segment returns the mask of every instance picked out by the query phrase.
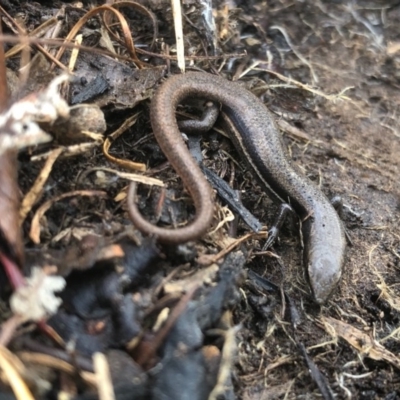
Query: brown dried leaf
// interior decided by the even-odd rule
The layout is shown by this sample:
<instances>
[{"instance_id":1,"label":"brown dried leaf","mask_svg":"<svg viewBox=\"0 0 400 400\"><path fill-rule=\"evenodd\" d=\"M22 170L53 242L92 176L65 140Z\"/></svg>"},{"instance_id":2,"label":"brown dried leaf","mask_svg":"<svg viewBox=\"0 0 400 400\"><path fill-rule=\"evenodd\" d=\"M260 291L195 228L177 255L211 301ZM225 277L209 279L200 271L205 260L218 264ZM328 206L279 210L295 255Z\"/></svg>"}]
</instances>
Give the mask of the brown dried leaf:
<instances>
[{"instance_id":1,"label":"brown dried leaf","mask_svg":"<svg viewBox=\"0 0 400 400\"><path fill-rule=\"evenodd\" d=\"M378 361L384 360L385 361L400 369L400 362L399 358L382 346L368 334L361 331L346 323L330 317L323 317L322 320L328 333L332 334L332 327L335 334L344 339L362 355Z\"/></svg>"},{"instance_id":2,"label":"brown dried leaf","mask_svg":"<svg viewBox=\"0 0 400 400\"><path fill-rule=\"evenodd\" d=\"M88 102L97 104L101 108L107 107L108 110L123 110L134 107L141 102L151 97L155 88L165 74L165 67L155 67L142 70L135 69L131 66L111 58L99 55L95 57L96 64L102 65L101 76L109 83L110 87L103 93L96 96L76 103ZM93 56L91 55L82 53L77 62L76 70L74 74L76 78L71 84L71 94L85 90L99 75L98 69L93 66ZM89 82L85 85L82 85L81 80ZM71 101L75 102L76 100L72 94Z\"/></svg>"}]
</instances>

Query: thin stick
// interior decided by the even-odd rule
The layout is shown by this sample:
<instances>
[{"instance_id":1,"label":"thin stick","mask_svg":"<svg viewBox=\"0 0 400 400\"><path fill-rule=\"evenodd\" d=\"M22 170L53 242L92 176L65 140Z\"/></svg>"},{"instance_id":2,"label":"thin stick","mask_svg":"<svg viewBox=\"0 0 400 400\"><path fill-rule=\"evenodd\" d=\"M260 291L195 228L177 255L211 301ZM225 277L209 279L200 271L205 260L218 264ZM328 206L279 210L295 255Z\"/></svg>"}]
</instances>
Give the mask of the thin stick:
<instances>
[{"instance_id":1,"label":"thin stick","mask_svg":"<svg viewBox=\"0 0 400 400\"><path fill-rule=\"evenodd\" d=\"M183 39L182 16L182 12L181 7L180 0L171 0L173 15L175 34L176 40L177 54L178 66L182 72L185 72L185 68L184 45Z\"/></svg>"}]
</instances>

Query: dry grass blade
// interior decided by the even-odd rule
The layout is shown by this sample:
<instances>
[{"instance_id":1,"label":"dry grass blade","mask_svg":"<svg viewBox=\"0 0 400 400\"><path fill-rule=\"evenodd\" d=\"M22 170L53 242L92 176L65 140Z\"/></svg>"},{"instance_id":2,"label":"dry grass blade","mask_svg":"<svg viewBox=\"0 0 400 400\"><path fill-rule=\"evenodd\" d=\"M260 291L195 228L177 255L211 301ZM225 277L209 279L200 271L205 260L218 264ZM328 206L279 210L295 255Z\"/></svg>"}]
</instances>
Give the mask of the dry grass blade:
<instances>
[{"instance_id":1,"label":"dry grass blade","mask_svg":"<svg viewBox=\"0 0 400 400\"><path fill-rule=\"evenodd\" d=\"M152 42L150 46L151 50L154 47L156 40L158 36L158 22L156 17L153 12L148 9L142 5L136 2L130 1L119 1L111 5L113 8L130 7L149 17L152 23L153 27L153 35ZM112 32L106 24L107 29L111 32L114 37L115 37L114 33Z\"/></svg>"},{"instance_id":2,"label":"dry grass blade","mask_svg":"<svg viewBox=\"0 0 400 400\"><path fill-rule=\"evenodd\" d=\"M239 238L234 240L231 244L216 254L203 254L196 260L198 264L203 265L209 265L215 263L220 259L232 251L241 244L246 241L250 239L264 239L268 237L268 231L262 231L257 233L252 233L246 234Z\"/></svg>"},{"instance_id":3,"label":"dry grass blade","mask_svg":"<svg viewBox=\"0 0 400 400\"><path fill-rule=\"evenodd\" d=\"M119 11L112 7L105 5L94 8L83 16L75 25L71 30L63 42L69 42L73 40L79 31L88 20L95 15L107 11L112 12L118 19L121 25L122 30L124 34L125 43L128 51L131 57L133 62L137 64L139 68L142 68L142 63L137 57L133 41L128 24L125 18ZM61 47L57 54L55 58L59 61L66 48Z\"/></svg>"},{"instance_id":4,"label":"dry grass blade","mask_svg":"<svg viewBox=\"0 0 400 400\"><path fill-rule=\"evenodd\" d=\"M129 170L139 171L143 172L146 171L146 165L142 163L138 163L128 160L123 160L113 156L109 154L109 150L114 140L118 138L124 132L136 123L139 114L137 113L125 120L121 126L115 131L105 139L103 146L103 152L106 158L110 161L120 166Z\"/></svg>"},{"instance_id":5,"label":"dry grass blade","mask_svg":"<svg viewBox=\"0 0 400 400\"><path fill-rule=\"evenodd\" d=\"M41 44L45 45L49 47L58 47L62 48L69 49L79 48L79 50L93 53L111 57L119 59L125 61L131 61L131 58L113 53L107 50L80 45L70 42L64 42L60 39L54 39L40 38L24 36L23 40L27 43L32 44ZM5 35L0 35L0 43L21 43L21 36ZM66 67L52 56L53 58L51 60L64 70L67 70L67 67ZM159 55L152 53L155 57L164 58L164 56Z\"/></svg>"},{"instance_id":6,"label":"dry grass blade","mask_svg":"<svg viewBox=\"0 0 400 400\"><path fill-rule=\"evenodd\" d=\"M26 363L30 363L49 367L55 369L59 371L63 371L75 377L77 372L75 367L69 363L49 355L39 353L25 352L19 352L18 355L20 359ZM93 388L97 387L95 374L85 371L81 371L80 375L85 382Z\"/></svg>"},{"instance_id":7,"label":"dry grass blade","mask_svg":"<svg viewBox=\"0 0 400 400\"><path fill-rule=\"evenodd\" d=\"M80 175L77 181L77 185L84 181L89 174L98 171L102 171L117 175L118 177L129 180L135 182L144 184L152 186L164 187L164 183L161 180L154 178L148 176L135 174L122 172L120 171L105 167L97 167L88 169L81 174Z\"/></svg>"},{"instance_id":8,"label":"dry grass blade","mask_svg":"<svg viewBox=\"0 0 400 400\"><path fill-rule=\"evenodd\" d=\"M277 25L274 25L269 27L270 30L279 30L284 37L287 43L292 50L295 55L309 68L313 80L316 84L319 81L312 66L310 62L308 62L303 55L299 53L293 45L287 32L286 29L282 27Z\"/></svg>"},{"instance_id":9,"label":"dry grass blade","mask_svg":"<svg viewBox=\"0 0 400 400\"><path fill-rule=\"evenodd\" d=\"M132 61L132 59L126 56L113 53L107 50L80 45L79 46L71 42L63 42L59 39L46 39L31 37L24 37L25 41L30 44L43 44L50 47L58 47L68 49L80 48L80 50L111 57L116 58L122 61ZM207 55L205 56L199 56L195 55L184 57L188 60L208 61L225 59L224 60L233 58L238 59L245 58L248 54L241 52L243 53L229 53L212 56ZM168 60L177 60L176 55L162 54L156 53L139 48L134 48L137 53L156 58ZM21 43L21 37L11 35L0 35L0 43ZM50 54L48 58L52 57L51 61L55 63L64 70L68 69L52 56Z\"/></svg>"},{"instance_id":10,"label":"dry grass blade","mask_svg":"<svg viewBox=\"0 0 400 400\"><path fill-rule=\"evenodd\" d=\"M295 139L304 141L308 142L312 140L311 139L309 135L303 131L296 127L291 125L286 121L283 119L278 119L276 122L280 129L285 132L290 136Z\"/></svg>"},{"instance_id":11,"label":"dry grass blade","mask_svg":"<svg viewBox=\"0 0 400 400\"><path fill-rule=\"evenodd\" d=\"M174 26L176 42L177 58L178 66L183 73L185 70L184 43L183 38L182 15L180 0L171 0L171 4L173 13Z\"/></svg>"},{"instance_id":12,"label":"dry grass blade","mask_svg":"<svg viewBox=\"0 0 400 400\"><path fill-rule=\"evenodd\" d=\"M93 149L94 147L98 147L98 143L96 142L91 142L89 143L85 143L63 147L61 147L62 151L62 156L65 157L69 157L88 152L88 151ZM30 161L35 162L46 160L47 158L51 156L52 152L53 151L48 151L50 152L45 152L31 157Z\"/></svg>"},{"instance_id":13,"label":"dry grass blade","mask_svg":"<svg viewBox=\"0 0 400 400\"><path fill-rule=\"evenodd\" d=\"M79 53L79 47L77 47L72 50L68 67L68 69L71 73L74 70ZM75 37L75 42L77 45L81 45L83 37L82 35L77 35L76 39Z\"/></svg>"},{"instance_id":14,"label":"dry grass blade","mask_svg":"<svg viewBox=\"0 0 400 400\"><path fill-rule=\"evenodd\" d=\"M100 400L115 400L115 396L111 379L110 371L107 359L104 354L100 353L95 353L93 356L93 364L97 381L97 386Z\"/></svg>"},{"instance_id":15,"label":"dry grass blade","mask_svg":"<svg viewBox=\"0 0 400 400\"><path fill-rule=\"evenodd\" d=\"M219 369L217 383L214 388L209 395L208 400L217 400L222 396L223 398L226 391L227 383L231 375L231 372L234 361L234 357L237 350L236 336L240 328L241 327L237 326L230 329L225 332L225 340L222 352L221 364Z\"/></svg>"},{"instance_id":16,"label":"dry grass blade","mask_svg":"<svg viewBox=\"0 0 400 400\"><path fill-rule=\"evenodd\" d=\"M21 27L19 25L5 10L0 7L1 12L6 16L15 27L20 36L17 46L9 50L6 55L6 59L10 57L25 49L29 52L27 45L29 42L28 38L31 36L37 39L37 37L42 35L57 22L57 18L55 17L47 21L33 31L29 34ZM33 42L37 48L43 55L62 69L66 70L65 66L56 59L44 48L41 45L39 41Z\"/></svg>"},{"instance_id":17,"label":"dry grass blade","mask_svg":"<svg viewBox=\"0 0 400 400\"><path fill-rule=\"evenodd\" d=\"M46 21L41 25L33 30L33 31L28 33L23 29L9 16L10 20L12 20L16 27L20 35L37 38L39 38L45 35L47 30L54 26L58 20L54 17ZM7 51L5 55L5 59L10 58L16 55L23 50L26 45L25 43L21 43L16 45Z\"/></svg>"},{"instance_id":18,"label":"dry grass blade","mask_svg":"<svg viewBox=\"0 0 400 400\"><path fill-rule=\"evenodd\" d=\"M17 400L35 400L32 394L29 390L21 375L24 370L25 369L20 360L7 349L1 345L0 350L0 367L13 391L14 394Z\"/></svg>"},{"instance_id":19,"label":"dry grass blade","mask_svg":"<svg viewBox=\"0 0 400 400\"><path fill-rule=\"evenodd\" d=\"M52 151L47 159L45 164L42 169L39 175L36 179L33 185L22 201L20 209L20 226L23 222L35 203L38 201L42 192L44 186L52 170L53 165L63 150L61 147Z\"/></svg>"},{"instance_id":20,"label":"dry grass blade","mask_svg":"<svg viewBox=\"0 0 400 400\"><path fill-rule=\"evenodd\" d=\"M308 85L291 78L289 78L275 71L271 70L267 68L263 68L259 71L265 71L275 76L279 79L290 85L294 85L302 89L310 92L314 94L322 97L329 101L344 100L348 101L357 106L358 106L352 99L344 95L344 93L353 87L347 87L340 92L336 94L328 95L321 91L313 88ZM257 61L240 75L240 78L247 74L250 70L255 70L260 63L260 61Z\"/></svg>"}]
</instances>

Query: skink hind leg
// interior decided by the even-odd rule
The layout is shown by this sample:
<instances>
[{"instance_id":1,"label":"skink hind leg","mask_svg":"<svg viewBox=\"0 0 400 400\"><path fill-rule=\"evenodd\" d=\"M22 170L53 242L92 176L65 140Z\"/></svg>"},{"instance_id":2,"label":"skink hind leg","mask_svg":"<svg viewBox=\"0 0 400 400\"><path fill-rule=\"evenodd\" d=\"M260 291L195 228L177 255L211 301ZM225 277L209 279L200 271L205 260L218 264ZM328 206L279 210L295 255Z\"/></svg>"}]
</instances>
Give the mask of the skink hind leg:
<instances>
[{"instance_id":1,"label":"skink hind leg","mask_svg":"<svg viewBox=\"0 0 400 400\"><path fill-rule=\"evenodd\" d=\"M287 203L282 203L280 206L273 223L268 231L268 237L263 247L263 251L267 250L274 243L278 236L281 228L288 214L291 213L295 214L293 208Z\"/></svg>"},{"instance_id":2,"label":"skink hind leg","mask_svg":"<svg viewBox=\"0 0 400 400\"><path fill-rule=\"evenodd\" d=\"M344 220L343 215L344 217L344 210L343 212L344 206L342 197L337 195L332 198L331 201L332 206L334 207L339 216L342 221ZM347 241L347 243L351 246L353 246L353 242L345 226L344 228L344 233L346 237Z\"/></svg>"},{"instance_id":3,"label":"skink hind leg","mask_svg":"<svg viewBox=\"0 0 400 400\"><path fill-rule=\"evenodd\" d=\"M337 195L330 199L330 201L332 205L341 219L343 219L343 200L341 196Z\"/></svg>"}]
</instances>

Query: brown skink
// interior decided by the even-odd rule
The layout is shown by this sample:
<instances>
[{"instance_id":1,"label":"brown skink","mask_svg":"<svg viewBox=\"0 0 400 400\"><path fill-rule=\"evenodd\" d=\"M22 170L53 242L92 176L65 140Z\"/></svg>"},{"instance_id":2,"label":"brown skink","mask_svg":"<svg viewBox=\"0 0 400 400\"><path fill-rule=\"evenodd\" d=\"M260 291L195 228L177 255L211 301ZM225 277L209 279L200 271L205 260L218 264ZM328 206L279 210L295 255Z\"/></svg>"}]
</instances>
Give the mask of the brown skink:
<instances>
[{"instance_id":1,"label":"brown skink","mask_svg":"<svg viewBox=\"0 0 400 400\"><path fill-rule=\"evenodd\" d=\"M268 110L257 97L238 84L210 74L194 72L189 72L184 75L173 76L160 86L153 98L150 110L152 128L157 141L171 164L183 181L195 204L196 214L194 220L185 227L172 230L155 226L144 219L135 205L135 187L133 183L128 192L129 213L134 224L143 233L157 237L160 242L178 244L201 238L211 224L214 206L213 192L197 164L192 157L183 140L175 116L175 109L181 101L190 96L202 98L220 103L224 120L229 129L228 133L238 151L251 167L265 190L279 203L289 203L295 210L301 219L304 244L304 263L315 300L319 303L325 302L339 281L344 260L345 246L344 230L340 219L330 202L320 189L300 173L288 158L281 141L280 134Z\"/></svg>"}]
</instances>

